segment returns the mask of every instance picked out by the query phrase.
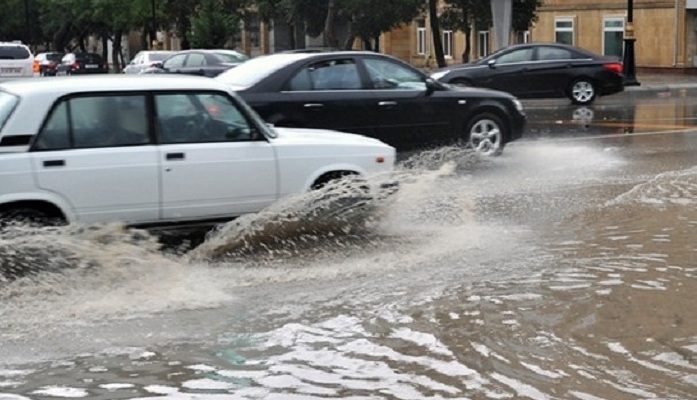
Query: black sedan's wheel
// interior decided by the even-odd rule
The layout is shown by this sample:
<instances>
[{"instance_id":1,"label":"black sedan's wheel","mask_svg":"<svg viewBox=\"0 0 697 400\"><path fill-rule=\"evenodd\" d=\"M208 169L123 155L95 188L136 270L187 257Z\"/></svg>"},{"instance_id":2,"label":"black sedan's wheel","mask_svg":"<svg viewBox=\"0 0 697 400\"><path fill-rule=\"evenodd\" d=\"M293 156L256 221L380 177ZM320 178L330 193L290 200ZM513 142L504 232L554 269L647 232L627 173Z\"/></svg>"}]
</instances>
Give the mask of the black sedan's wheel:
<instances>
[{"instance_id":1,"label":"black sedan's wheel","mask_svg":"<svg viewBox=\"0 0 697 400\"><path fill-rule=\"evenodd\" d=\"M478 115L471 120L466 127L467 141L468 146L482 155L487 156L495 156L500 155L504 148L506 135L506 127L501 118L494 114L490 113L484 113Z\"/></svg>"},{"instance_id":2,"label":"black sedan's wheel","mask_svg":"<svg viewBox=\"0 0 697 400\"><path fill-rule=\"evenodd\" d=\"M586 78L581 78L574 81L571 85L569 89L569 96L573 104L582 105L586 105L591 103L595 100L597 93L596 88L593 82Z\"/></svg>"}]
</instances>

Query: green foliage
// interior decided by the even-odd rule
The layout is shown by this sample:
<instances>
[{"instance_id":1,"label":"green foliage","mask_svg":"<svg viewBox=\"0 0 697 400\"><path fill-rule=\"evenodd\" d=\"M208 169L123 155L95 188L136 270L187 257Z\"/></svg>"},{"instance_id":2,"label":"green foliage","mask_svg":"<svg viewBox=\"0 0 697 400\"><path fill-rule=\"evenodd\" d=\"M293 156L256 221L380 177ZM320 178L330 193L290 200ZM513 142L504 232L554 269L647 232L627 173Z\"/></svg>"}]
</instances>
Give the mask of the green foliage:
<instances>
[{"instance_id":1,"label":"green foliage","mask_svg":"<svg viewBox=\"0 0 697 400\"><path fill-rule=\"evenodd\" d=\"M445 0L446 8L441 15L441 22L444 28L458 30L465 32L469 32L473 26L479 29L486 29L492 26L491 5L490 0ZM542 4L542 0L513 0L512 7L512 30L517 32L526 31L537 18L537 10Z\"/></svg>"},{"instance_id":2,"label":"green foliage","mask_svg":"<svg viewBox=\"0 0 697 400\"><path fill-rule=\"evenodd\" d=\"M190 35L192 46L196 48L223 48L233 35L239 28L241 19L238 10L232 10L221 8L218 0L201 0L199 9L191 19L191 33Z\"/></svg>"},{"instance_id":3,"label":"green foliage","mask_svg":"<svg viewBox=\"0 0 697 400\"><path fill-rule=\"evenodd\" d=\"M389 31L399 25L410 21L418 16L424 9L426 3L422 0L383 0L379 1L369 0L338 0L337 4L339 8L339 16L344 19L352 22L354 31L357 37L368 40L378 37L381 33Z\"/></svg>"}]
</instances>

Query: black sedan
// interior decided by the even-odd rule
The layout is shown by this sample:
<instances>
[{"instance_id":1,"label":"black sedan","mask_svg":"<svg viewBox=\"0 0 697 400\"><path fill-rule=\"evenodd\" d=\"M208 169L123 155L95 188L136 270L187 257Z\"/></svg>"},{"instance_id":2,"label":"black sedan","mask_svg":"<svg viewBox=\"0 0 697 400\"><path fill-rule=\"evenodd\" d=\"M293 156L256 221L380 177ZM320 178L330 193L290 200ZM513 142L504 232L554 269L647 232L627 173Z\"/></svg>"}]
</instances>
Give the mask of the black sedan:
<instances>
[{"instance_id":1,"label":"black sedan","mask_svg":"<svg viewBox=\"0 0 697 400\"><path fill-rule=\"evenodd\" d=\"M387 55L365 51L338 51L334 52L314 52L280 53L254 58L219 75L216 79L233 87L267 122L280 126L294 126L340 130L375 137L395 147L400 151L420 149L461 141L486 155L499 155L506 143L521 137L526 119L521 103L513 96L505 92L468 88L462 89L438 83L407 63Z\"/></svg>"},{"instance_id":2,"label":"black sedan","mask_svg":"<svg viewBox=\"0 0 697 400\"><path fill-rule=\"evenodd\" d=\"M152 73L179 73L204 76L213 77L248 60L250 58L242 53L233 50L219 49L194 49L180 51L166 58L141 72L145 74Z\"/></svg>"},{"instance_id":3,"label":"black sedan","mask_svg":"<svg viewBox=\"0 0 697 400\"><path fill-rule=\"evenodd\" d=\"M57 65L55 75L68 75L91 74L97 74L108 73L108 65L100 54L94 53L83 53L79 52L65 54L61 60L60 64Z\"/></svg>"},{"instance_id":4,"label":"black sedan","mask_svg":"<svg viewBox=\"0 0 697 400\"><path fill-rule=\"evenodd\" d=\"M598 55L581 48L557 43L530 43L506 47L483 59L467 64L453 66L435 71L430 76L440 82L457 85L482 87L506 91L520 98L561 98L568 97L574 104L585 105L592 103L597 97L617 93L624 90L623 64L615 57Z\"/></svg>"}]
</instances>

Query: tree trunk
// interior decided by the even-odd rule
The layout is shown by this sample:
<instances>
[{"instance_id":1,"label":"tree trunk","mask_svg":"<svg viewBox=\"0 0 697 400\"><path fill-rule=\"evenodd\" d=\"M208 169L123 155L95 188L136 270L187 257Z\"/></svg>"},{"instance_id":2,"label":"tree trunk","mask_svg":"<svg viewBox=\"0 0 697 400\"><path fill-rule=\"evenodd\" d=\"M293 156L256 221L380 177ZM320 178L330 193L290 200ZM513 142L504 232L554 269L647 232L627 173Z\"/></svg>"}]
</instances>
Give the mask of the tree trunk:
<instances>
[{"instance_id":1,"label":"tree trunk","mask_svg":"<svg viewBox=\"0 0 697 400\"><path fill-rule=\"evenodd\" d=\"M53 34L52 38L52 42L53 50L58 52L62 52L66 50L65 46L66 38L70 29L71 23L67 22L62 24L58 30Z\"/></svg>"},{"instance_id":2,"label":"tree trunk","mask_svg":"<svg viewBox=\"0 0 697 400\"><path fill-rule=\"evenodd\" d=\"M349 20L348 22L347 31L347 35L343 48L345 50L352 50L353 48L353 44L356 38L353 27L353 20Z\"/></svg>"},{"instance_id":3,"label":"tree trunk","mask_svg":"<svg viewBox=\"0 0 697 400\"><path fill-rule=\"evenodd\" d=\"M108 46L109 38L106 32L102 32L104 33L101 35L102 53L102 57L104 61L107 66L107 71L111 70L110 69L110 65L108 61L109 60L108 55Z\"/></svg>"},{"instance_id":4,"label":"tree trunk","mask_svg":"<svg viewBox=\"0 0 697 400\"><path fill-rule=\"evenodd\" d=\"M112 49L112 62L116 73L120 73L123 67L121 63L121 59L120 57L121 53L121 49L122 31L117 30L114 34Z\"/></svg>"},{"instance_id":5,"label":"tree trunk","mask_svg":"<svg viewBox=\"0 0 697 400\"><path fill-rule=\"evenodd\" d=\"M465 46L462 55L462 59L463 63L468 63L470 62L471 40L471 29L466 29L464 33Z\"/></svg>"},{"instance_id":6,"label":"tree trunk","mask_svg":"<svg viewBox=\"0 0 697 400\"><path fill-rule=\"evenodd\" d=\"M328 5L328 9L326 18L325 23L323 35L325 47L338 48L338 42L335 35L334 26L335 21L337 12L335 4L335 0L329 0Z\"/></svg>"},{"instance_id":7,"label":"tree trunk","mask_svg":"<svg viewBox=\"0 0 697 400\"><path fill-rule=\"evenodd\" d=\"M431 29L433 40L435 55L438 67L442 68L446 66L446 64L442 45L442 41L437 11L437 4L438 0L429 0L429 16Z\"/></svg>"}]
</instances>

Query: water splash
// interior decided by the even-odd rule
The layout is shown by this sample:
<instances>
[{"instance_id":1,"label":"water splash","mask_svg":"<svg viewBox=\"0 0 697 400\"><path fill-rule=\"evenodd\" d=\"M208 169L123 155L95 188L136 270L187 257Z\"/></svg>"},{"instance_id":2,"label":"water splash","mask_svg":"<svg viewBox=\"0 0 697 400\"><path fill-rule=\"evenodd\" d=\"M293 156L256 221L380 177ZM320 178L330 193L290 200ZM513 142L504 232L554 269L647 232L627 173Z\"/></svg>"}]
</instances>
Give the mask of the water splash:
<instances>
[{"instance_id":1,"label":"water splash","mask_svg":"<svg viewBox=\"0 0 697 400\"><path fill-rule=\"evenodd\" d=\"M384 206L390 202L390 196L375 188L380 186L380 182L369 182L353 176L331 182L319 189L304 194L287 197L258 213L243 216L210 232L204 242L187 254L188 261L202 261L241 260L251 255L271 258L290 255L296 256L310 248L316 248L328 243L343 244L369 236L372 229L383 214Z\"/></svg>"}]
</instances>

